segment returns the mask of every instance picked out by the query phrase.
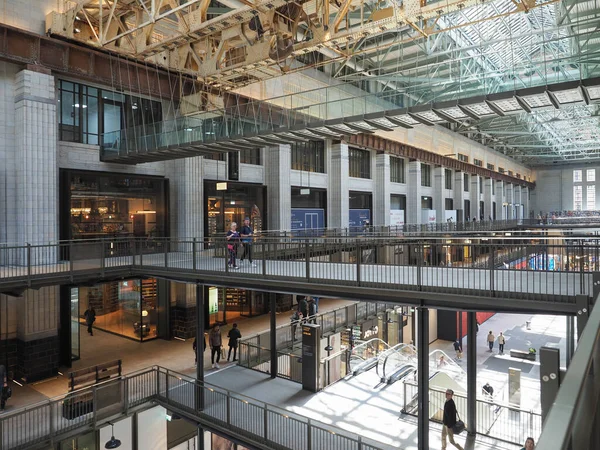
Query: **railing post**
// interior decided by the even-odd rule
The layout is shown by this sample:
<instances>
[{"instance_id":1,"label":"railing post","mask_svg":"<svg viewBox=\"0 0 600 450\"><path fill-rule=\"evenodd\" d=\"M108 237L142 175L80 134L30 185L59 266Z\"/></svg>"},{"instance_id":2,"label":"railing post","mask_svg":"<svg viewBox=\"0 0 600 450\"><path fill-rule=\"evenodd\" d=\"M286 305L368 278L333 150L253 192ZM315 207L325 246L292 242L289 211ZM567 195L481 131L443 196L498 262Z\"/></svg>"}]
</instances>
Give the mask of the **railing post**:
<instances>
[{"instance_id":1,"label":"railing post","mask_svg":"<svg viewBox=\"0 0 600 450\"><path fill-rule=\"evenodd\" d=\"M166 237L163 241L164 243L164 250L165 264L165 268L168 268L168 244L169 242Z\"/></svg>"},{"instance_id":2,"label":"railing post","mask_svg":"<svg viewBox=\"0 0 600 450\"><path fill-rule=\"evenodd\" d=\"M101 275L104 279L105 273L105 264L106 266L105 257L105 239L103 238L102 237L100 241L101 249Z\"/></svg>"},{"instance_id":3,"label":"railing post","mask_svg":"<svg viewBox=\"0 0 600 450\"><path fill-rule=\"evenodd\" d=\"M418 248L419 251L412 251L414 252L412 253L416 255L417 263L417 286L419 291L422 290L422 275L421 271L422 263L421 259L423 258L424 254L424 248L419 241L415 244L419 247ZM411 245L409 242L409 246Z\"/></svg>"},{"instance_id":4,"label":"railing post","mask_svg":"<svg viewBox=\"0 0 600 450\"><path fill-rule=\"evenodd\" d=\"M197 251L197 240L194 236L192 246L192 259L193 257L192 263L193 271L196 271L197 269L196 253Z\"/></svg>"},{"instance_id":5,"label":"railing post","mask_svg":"<svg viewBox=\"0 0 600 450\"><path fill-rule=\"evenodd\" d=\"M129 385L128 378L123 378L125 379L121 379L124 385L123 389L124 393L124 408L125 414L128 414L129 410Z\"/></svg>"},{"instance_id":6,"label":"railing post","mask_svg":"<svg viewBox=\"0 0 600 450\"><path fill-rule=\"evenodd\" d=\"M310 282L310 254L309 243L308 239L306 239L305 244L305 264L306 280Z\"/></svg>"},{"instance_id":7,"label":"railing post","mask_svg":"<svg viewBox=\"0 0 600 450\"><path fill-rule=\"evenodd\" d=\"M69 240L69 267L70 277L70 281L73 282L73 245L72 240Z\"/></svg>"},{"instance_id":8,"label":"railing post","mask_svg":"<svg viewBox=\"0 0 600 450\"><path fill-rule=\"evenodd\" d=\"M265 402L264 407L264 412L263 416L264 424L263 423L264 437L265 443L268 443L268 406Z\"/></svg>"},{"instance_id":9,"label":"railing post","mask_svg":"<svg viewBox=\"0 0 600 450\"><path fill-rule=\"evenodd\" d=\"M230 423L231 425L231 394L229 390L227 390L227 395L226 416L228 426Z\"/></svg>"},{"instance_id":10,"label":"railing post","mask_svg":"<svg viewBox=\"0 0 600 450\"><path fill-rule=\"evenodd\" d=\"M265 276L266 276L266 270L267 254L265 250L265 242L263 241L261 242L262 258L262 275Z\"/></svg>"},{"instance_id":11,"label":"railing post","mask_svg":"<svg viewBox=\"0 0 600 450\"><path fill-rule=\"evenodd\" d=\"M224 245L225 263L225 272L228 273L229 273L229 251L227 242L226 240Z\"/></svg>"},{"instance_id":12,"label":"railing post","mask_svg":"<svg viewBox=\"0 0 600 450\"><path fill-rule=\"evenodd\" d=\"M165 396L166 400L166 404L169 405L169 373L168 369L167 369L165 377L166 378L165 382L166 390Z\"/></svg>"},{"instance_id":13,"label":"railing post","mask_svg":"<svg viewBox=\"0 0 600 450\"><path fill-rule=\"evenodd\" d=\"M307 427L307 450L312 450L312 423L310 418L308 418Z\"/></svg>"},{"instance_id":14,"label":"railing post","mask_svg":"<svg viewBox=\"0 0 600 450\"><path fill-rule=\"evenodd\" d=\"M49 402L49 430L50 440L53 445L54 443L54 436L55 432L54 421L54 406L53 402ZM1 424L0 423L0 428L2 428ZM0 444L1 446L1 442L0 440Z\"/></svg>"},{"instance_id":15,"label":"railing post","mask_svg":"<svg viewBox=\"0 0 600 450\"><path fill-rule=\"evenodd\" d=\"M495 295L495 250L493 245L490 245L489 267L490 273L490 288L491 296L494 297Z\"/></svg>"},{"instance_id":16,"label":"railing post","mask_svg":"<svg viewBox=\"0 0 600 450\"><path fill-rule=\"evenodd\" d=\"M361 259L362 253L360 243L357 243L356 254L357 262L356 269L356 273L357 283L359 287L361 283Z\"/></svg>"},{"instance_id":17,"label":"railing post","mask_svg":"<svg viewBox=\"0 0 600 450\"><path fill-rule=\"evenodd\" d=\"M27 243L27 266L28 282L28 286L31 286L31 244L29 243Z\"/></svg>"}]
</instances>

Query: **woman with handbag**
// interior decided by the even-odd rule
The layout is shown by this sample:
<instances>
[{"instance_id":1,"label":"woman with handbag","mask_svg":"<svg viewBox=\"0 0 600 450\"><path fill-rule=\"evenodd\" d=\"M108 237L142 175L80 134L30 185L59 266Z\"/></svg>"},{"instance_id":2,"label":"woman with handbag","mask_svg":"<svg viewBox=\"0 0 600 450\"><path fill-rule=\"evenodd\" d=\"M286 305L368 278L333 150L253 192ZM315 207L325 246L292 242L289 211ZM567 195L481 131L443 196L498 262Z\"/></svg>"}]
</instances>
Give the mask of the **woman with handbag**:
<instances>
[{"instance_id":1,"label":"woman with handbag","mask_svg":"<svg viewBox=\"0 0 600 450\"><path fill-rule=\"evenodd\" d=\"M464 450L463 447L458 444L454 441L454 434L462 432L464 428L464 423L457 419L457 411L455 403L453 399L453 390L447 388L446 395L446 401L444 406L442 436L442 450L445 450L447 445L447 437L451 444L460 450Z\"/></svg>"}]
</instances>

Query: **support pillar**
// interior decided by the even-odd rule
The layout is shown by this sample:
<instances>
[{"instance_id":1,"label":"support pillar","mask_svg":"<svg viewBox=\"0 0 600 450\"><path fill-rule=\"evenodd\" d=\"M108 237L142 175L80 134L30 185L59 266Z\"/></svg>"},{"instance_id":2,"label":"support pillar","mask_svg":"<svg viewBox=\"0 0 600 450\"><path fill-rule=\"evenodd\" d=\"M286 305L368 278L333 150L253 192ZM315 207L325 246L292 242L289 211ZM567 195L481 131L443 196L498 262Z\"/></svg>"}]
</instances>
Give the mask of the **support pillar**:
<instances>
[{"instance_id":1,"label":"support pillar","mask_svg":"<svg viewBox=\"0 0 600 450\"><path fill-rule=\"evenodd\" d=\"M433 168L433 173L434 177L433 182L433 193L432 197L433 201L433 208L436 212L437 222L440 223L445 223L445 171L444 167L439 167L437 166Z\"/></svg>"},{"instance_id":2,"label":"support pillar","mask_svg":"<svg viewBox=\"0 0 600 450\"><path fill-rule=\"evenodd\" d=\"M469 212L464 210L464 177L463 172L459 171L454 171L453 194L453 199L454 209L459 211L457 214L457 222L464 222ZM462 214L459 212L462 211Z\"/></svg>"},{"instance_id":3,"label":"support pillar","mask_svg":"<svg viewBox=\"0 0 600 450\"><path fill-rule=\"evenodd\" d=\"M374 200L374 220L373 225L378 226L390 226L390 204L391 200L390 193L390 154L376 154L376 176L374 181L375 185Z\"/></svg>"},{"instance_id":4,"label":"support pillar","mask_svg":"<svg viewBox=\"0 0 600 450\"><path fill-rule=\"evenodd\" d=\"M508 203L507 208L507 215L506 219L508 220L512 220L515 218L514 214L514 210L515 206L514 203L513 190L513 186L511 183L507 183L505 187L506 202Z\"/></svg>"},{"instance_id":5,"label":"support pillar","mask_svg":"<svg viewBox=\"0 0 600 450\"><path fill-rule=\"evenodd\" d=\"M348 145L344 143L331 144L330 159L330 166L331 170L328 170L328 185L327 202L328 206L327 213L328 217L327 224L328 228L347 228L349 225L349 190L348 186L349 172L349 152Z\"/></svg>"},{"instance_id":6,"label":"support pillar","mask_svg":"<svg viewBox=\"0 0 600 450\"><path fill-rule=\"evenodd\" d=\"M267 187L268 228L271 230L291 230L291 188L290 184L291 172L291 146L287 144L283 144L266 148L265 171L265 183Z\"/></svg>"},{"instance_id":7,"label":"support pillar","mask_svg":"<svg viewBox=\"0 0 600 450\"><path fill-rule=\"evenodd\" d=\"M521 201L523 205L523 217L524 219L528 219L532 218L530 214L529 193L529 188L525 186L523 188L522 186L521 197Z\"/></svg>"},{"instance_id":8,"label":"support pillar","mask_svg":"<svg viewBox=\"0 0 600 450\"><path fill-rule=\"evenodd\" d=\"M429 312L428 308L417 308L417 338L418 360L418 450L429 450Z\"/></svg>"},{"instance_id":9,"label":"support pillar","mask_svg":"<svg viewBox=\"0 0 600 450\"><path fill-rule=\"evenodd\" d=\"M546 347L540 347L540 376L541 390L540 394L542 419L542 424L552 407L560 386L560 353L559 349Z\"/></svg>"},{"instance_id":10,"label":"support pillar","mask_svg":"<svg viewBox=\"0 0 600 450\"><path fill-rule=\"evenodd\" d=\"M17 201L17 233L18 243L29 244L56 242L58 238L58 215L56 209L58 202L57 120L54 78L50 72L46 73L29 70L23 70L15 76L15 116L14 121L16 172L18 181L16 185ZM35 252L32 256L31 265L56 263L56 250L48 249L43 252ZM21 256L25 263L26 251Z\"/></svg>"},{"instance_id":11,"label":"support pillar","mask_svg":"<svg viewBox=\"0 0 600 450\"><path fill-rule=\"evenodd\" d=\"M521 187L520 185L516 185L514 186L513 195L513 200L515 207L515 219L520 220L523 218L521 192Z\"/></svg>"},{"instance_id":12,"label":"support pillar","mask_svg":"<svg viewBox=\"0 0 600 450\"><path fill-rule=\"evenodd\" d=\"M497 220L506 220L506 209L503 204L506 202L505 195L504 182L501 180L495 180L496 186L496 214Z\"/></svg>"},{"instance_id":13,"label":"support pillar","mask_svg":"<svg viewBox=\"0 0 600 450\"><path fill-rule=\"evenodd\" d=\"M421 181L421 162L416 160L410 160L408 167L408 185L410 188L407 194L407 211L405 219L405 224L418 224L422 222L421 211L421 194L422 190Z\"/></svg>"},{"instance_id":14,"label":"support pillar","mask_svg":"<svg viewBox=\"0 0 600 450\"><path fill-rule=\"evenodd\" d=\"M198 284L196 286L196 331L197 353L196 378L203 383L204 379L204 285Z\"/></svg>"},{"instance_id":15,"label":"support pillar","mask_svg":"<svg viewBox=\"0 0 600 450\"><path fill-rule=\"evenodd\" d=\"M488 220L493 219L493 197L492 188L494 180L490 178L481 179L484 184L484 210L483 212L484 216L484 220Z\"/></svg>"},{"instance_id":16,"label":"support pillar","mask_svg":"<svg viewBox=\"0 0 600 450\"><path fill-rule=\"evenodd\" d=\"M276 378L278 373L277 341L276 330L277 327L276 322L276 293L269 293L270 313L270 378Z\"/></svg>"},{"instance_id":17,"label":"support pillar","mask_svg":"<svg viewBox=\"0 0 600 450\"><path fill-rule=\"evenodd\" d=\"M480 204L480 189L479 185L480 181L479 176L473 174L470 178L470 213L471 221L474 217L479 222L481 217Z\"/></svg>"},{"instance_id":18,"label":"support pillar","mask_svg":"<svg viewBox=\"0 0 600 450\"><path fill-rule=\"evenodd\" d=\"M175 230L177 239L190 239L195 238L202 239L204 230L204 212L205 210L203 184L204 184L203 169L204 157L195 157L180 159L173 161L171 180L172 200L173 202L171 210L171 230ZM180 250L183 251L191 251L191 248Z\"/></svg>"},{"instance_id":19,"label":"support pillar","mask_svg":"<svg viewBox=\"0 0 600 450\"><path fill-rule=\"evenodd\" d=\"M467 430L470 435L475 435L477 427L476 419L477 415L476 413L477 385L477 346L476 342L477 330L476 312L467 312Z\"/></svg>"},{"instance_id":20,"label":"support pillar","mask_svg":"<svg viewBox=\"0 0 600 450\"><path fill-rule=\"evenodd\" d=\"M571 361L573 357L575 349L575 335L574 320L574 316L568 315L566 318L566 365L568 370Z\"/></svg>"}]
</instances>

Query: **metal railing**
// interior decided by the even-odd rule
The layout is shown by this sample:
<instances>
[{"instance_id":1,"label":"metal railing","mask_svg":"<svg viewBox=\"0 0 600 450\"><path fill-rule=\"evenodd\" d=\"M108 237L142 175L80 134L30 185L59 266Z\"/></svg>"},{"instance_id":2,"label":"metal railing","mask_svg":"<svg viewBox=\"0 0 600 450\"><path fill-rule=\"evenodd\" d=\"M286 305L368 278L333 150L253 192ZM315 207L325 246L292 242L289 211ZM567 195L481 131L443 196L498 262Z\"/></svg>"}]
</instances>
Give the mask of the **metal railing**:
<instances>
[{"instance_id":1,"label":"metal railing","mask_svg":"<svg viewBox=\"0 0 600 450\"><path fill-rule=\"evenodd\" d=\"M445 238L414 238L366 237L349 237L300 239L262 238L252 244L257 267L243 266L239 269L229 267L230 251L224 238L182 240L166 238L146 239L114 239L70 241L46 245L0 247L0 286L27 286L103 279L112 276L164 276L175 273L179 276L200 273L206 276L233 276L237 282L248 280L292 281L324 286L352 286L422 292L442 292L489 297L515 298L555 303L573 303L576 295L592 296L592 278L589 273L600 271L600 240L587 238L517 237Z\"/></svg>"},{"instance_id":2,"label":"metal railing","mask_svg":"<svg viewBox=\"0 0 600 450\"><path fill-rule=\"evenodd\" d=\"M387 448L385 445L290 412L286 410L226 389L218 387L160 367L152 367L126 376L87 388L0 416L0 450L20 450L55 442L96 429L110 419L114 421L115 416L128 414L133 408L142 408L157 403L204 425L207 429L221 431L228 435L261 448L304 450L375 450Z\"/></svg>"},{"instance_id":3,"label":"metal railing","mask_svg":"<svg viewBox=\"0 0 600 450\"><path fill-rule=\"evenodd\" d=\"M596 298L595 306L592 310L580 339L578 339L577 348L568 370L562 382L555 400L546 418L543 432L536 447L542 449L551 448L556 450L587 449L595 449L600 448L600 314L599 298Z\"/></svg>"},{"instance_id":4,"label":"metal railing","mask_svg":"<svg viewBox=\"0 0 600 450\"><path fill-rule=\"evenodd\" d=\"M536 441L542 430L542 421L541 412L529 411L498 402L481 399L476 399L476 430L478 434L518 445L522 445L527 437L533 437ZM446 400L445 395L446 390L430 387L429 391L430 411L431 420L441 423L443 418L443 408ZM403 381L404 396L402 413L417 416L418 414L417 401L418 385L411 381ZM467 416L467 395L455 392L453 397L459 414L464 421ZM538 445L537 447L543 449L553 449L558 448L550 445L546 447Z\"/></svg>"}]
</instances>

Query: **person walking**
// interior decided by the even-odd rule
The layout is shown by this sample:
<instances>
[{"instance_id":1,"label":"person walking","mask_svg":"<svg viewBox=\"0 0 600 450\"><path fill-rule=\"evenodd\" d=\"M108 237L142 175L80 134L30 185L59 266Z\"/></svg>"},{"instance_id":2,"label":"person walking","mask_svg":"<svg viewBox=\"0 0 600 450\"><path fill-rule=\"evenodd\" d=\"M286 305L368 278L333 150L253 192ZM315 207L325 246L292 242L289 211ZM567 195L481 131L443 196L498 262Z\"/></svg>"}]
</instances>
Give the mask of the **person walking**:
<instances>
[{"instance_id":1,"label":"person walking","mask_svg":"<svg viewBox=\"0 0 600 450\"><path fill-rule=\"evenodd\" d=\"M92 337L93 335L93 331L92 327L96 319L96 314L95 310L92 306L88 306L88 309L85 311L84 316L86 323L87 327L87 331Z\"/></svg>"},{"instance_id":2,"label":"person walking","mask_svg":"<svg viewBox=\"0 0 600 450\"><path fill-rule=\"evenodd\" d=\"M500 332L500 333L497 340L498 340L499 348L499 354L503 354L504 352L505 338L502 332Z\"/></svg>"},{"instance_id":3,"label":"person walking","mask_svg":"<svg viewBox=\"0 0 600 450\"><path fill-rule=\"evenodd\" d=\"M252 266L256 266L252 258L252 252L253 236L254 232L250 225L250 219L245 217L244 224L240 230L241 241L244 247L244 252L240 259L240 265L247 256L249 261Z\"/></svg>"},{"instance_id":4,"label":"person walking","mask_svg":"<svg viewBox=\"0 0 600 450\"><path fill-rule=\"evenodd\" d=\"M237 324L238 323L234 323L232 329L228 333L229 343L228 341L229 350L227 360L229 363L230 359L232 350L233 348L233 361L237 361L237 355L238 341L242 336Z\"/></svg>"},{"instance_id":5,"label":"person walking","mask_svg":"<svg viewBox=\"0 0 600 450\"><path fill-rule=\"evenodd\" d=\"M458 339L456 340L455 340L454 344L453 344L457 359L462 359L462 347Z\"/></svg>"},{"instance_id":6,"label":"person walking","mask_svg":"<svg viewBox=\"0 0 600 450\"><path fill-rule=\"evenodd\" d=\"M309 313L308 308L308 303L306 297L307 296L302 295L298 297L298 309L302 315L304 319L308 318Z\"/></svg>"},{"instance_id":7,"label":"person walking","mask_svg":"<svg viewBox=\"0 0 600 450\"><path fill-rule=\"evenodd\" d=\"M535 449L535 445L534 440L532 437L528 437L526 440L524 445L521 450L533 450Z\"/></svg>"},{"instance_id":8,"label":"person walking","mask_svg":"<svg viewBox=\"0 0 600 450\"><path fill-rule=\"evenodd\" d=\"M227 233L226 237L227 243L227 247L229 254L229 260L228 265L230 268L237 269L239 268L236 263L236 259L237 247L240 239L240 235L237 231L237 222L231 222L230 229Z\"/></svg>"},{"instance_id":9,"label":"person walking","mask_svg":"<svg viewBox=\"0 0 600 450\"><path fill-rule=\"evenodd\" d=\"M442 440L442 450L445 450L447 446L447 438L453 446L460 450L464 450L463 447L458 444L454 441L454 433L453 428L457 422L457 412L455 403L453 399L453 390L447 388L446 393L446 400L444 406L443 417Z\"/></svg>"},{"instance_id":10,"label":"person walking","mask_svg":"<svg viewBox=\"0 0 600 450\"><path fill-rule=\"evenodd\" d=\"M298 325L302 319L302 314L299 310L295 310L290 318L291 322L291 330L292 344L294 343L295 339L296 332Z\"/></svg>"},{"instance_id":11,"label":"person walking","mask_svg":"<svg viewBox=\"0 0 600 450\"><path fill-rule=\"evenodd\" d=\"M492 331L490 331L487 337L488 344L489 348L489 351L492 353L495 340L495 337Z\"/></svg>"},{"instance_id":12,"label":"person walking","mask_svg":"<svg viewBox=\"0 0 600 450\"><path fill-rule=\"evenodd\" d=\"M197 338L195 338L193 344L193 349L195 356L195 364L197 364ZM204 336L204 351L206 350L207 346L206 340L206 336Z\"/></svg>"},{"instance_id":13,"label":"person walking","mask_svg":"<svg viewBox=\"0 0 600 450\"><path fill-rule=\"evenodd\" d=\"M219 325L215 325L211 331L209 335L209 343L211 350L211 360L212 368L219 369L219 363L221 355L222 338ZM215 354L216 356L216 363L215 360Z\"/></svg>"},{"instance_id":14,"label":"person walking","mask_svg":"<svg viewBox=\"0 0 600 450\"><path fill-rule=\"evenodd\" d=\"M317 312L315 300L311 298L308 303L308 314L311 319L310 318L310 323L316 324L316 316Z\"/></svg>"}]
</instances>

